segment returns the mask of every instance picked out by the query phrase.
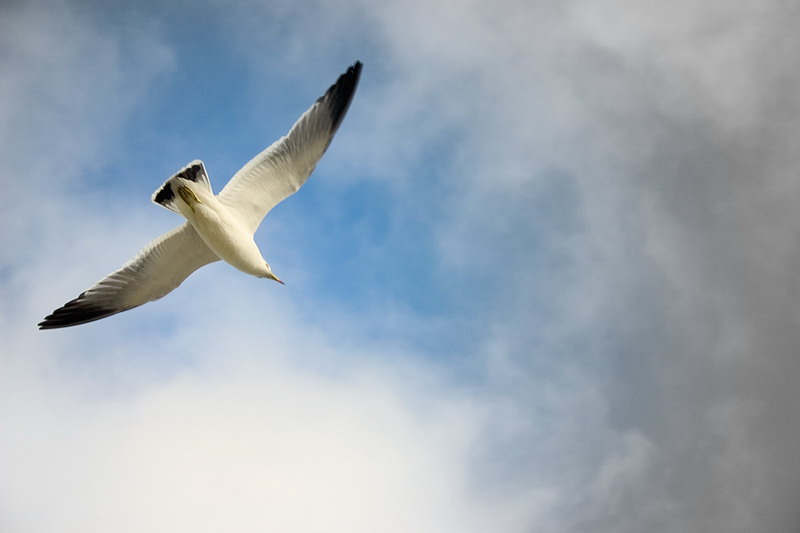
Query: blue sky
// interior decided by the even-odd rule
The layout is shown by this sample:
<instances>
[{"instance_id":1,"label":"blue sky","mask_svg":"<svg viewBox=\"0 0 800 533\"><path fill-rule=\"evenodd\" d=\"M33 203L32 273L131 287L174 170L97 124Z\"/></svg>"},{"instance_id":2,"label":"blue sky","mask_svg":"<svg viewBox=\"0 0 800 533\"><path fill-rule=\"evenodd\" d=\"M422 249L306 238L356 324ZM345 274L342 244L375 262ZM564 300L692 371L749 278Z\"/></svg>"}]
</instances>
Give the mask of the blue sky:
<instances>
[{"instance_id":1,"label":"blue sky","mask_svg":"<svg viewBox=\"0 0 800 533\"><path fill-rule=\"evenodd\" d=\"M603 0L588 2L301 1L173 2L168 6L55 0L5 2L0 9L0 161L5 203L0 218L0 528L3 532L280 531L783 532L797 530L800 347L797 140L800 133L798 10L778 0L721 2ZM56 331L37 331L37 322L181 221L148 200L165 179L193 158L203 159L217 191L238 168L279 136L357 58L365 64L359 91L331 147L305 187L270 213L255 239L286 287L249 277L220 262L201 269L165 299L95 323Z\"/></svg>"}]
</instances>

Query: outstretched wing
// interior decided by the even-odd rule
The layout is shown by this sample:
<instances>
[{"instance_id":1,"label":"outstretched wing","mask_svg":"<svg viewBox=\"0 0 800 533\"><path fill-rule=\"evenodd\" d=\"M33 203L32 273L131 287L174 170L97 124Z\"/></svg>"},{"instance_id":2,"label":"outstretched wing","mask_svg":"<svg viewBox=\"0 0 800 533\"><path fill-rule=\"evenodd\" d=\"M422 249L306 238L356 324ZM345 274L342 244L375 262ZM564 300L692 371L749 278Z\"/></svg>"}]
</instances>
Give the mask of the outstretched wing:
<instances>
[{"instance_id":1,"label":"outstretched wing","mask_svg":"<svg viewBox=\"0 0 800 533\"><path fill-rule=\"evenodd\" d=\"M45 318L39 325L39 329L52 329L77 325L101 319L163 297L177 287L196 269L220 259L207 246L191 225L187 222L155 239L142 249L136 256L117 271L109 275Z\"/></svg>"},{"instance_id":2,"label":"outstretched wing","mask_svg":"<svg viewBox=\"0 0 800 533\"><path fill-rule=\"evenodd\" d=\"M250 231L255 232L264 216L276 205L299 189L305 182L326 150L346 113L359 80L362 63L357 61L298 119L289 132L251 160L235 174L219 194L220 201L238 212L240 219Z\"/></svg>"}]
</instances>

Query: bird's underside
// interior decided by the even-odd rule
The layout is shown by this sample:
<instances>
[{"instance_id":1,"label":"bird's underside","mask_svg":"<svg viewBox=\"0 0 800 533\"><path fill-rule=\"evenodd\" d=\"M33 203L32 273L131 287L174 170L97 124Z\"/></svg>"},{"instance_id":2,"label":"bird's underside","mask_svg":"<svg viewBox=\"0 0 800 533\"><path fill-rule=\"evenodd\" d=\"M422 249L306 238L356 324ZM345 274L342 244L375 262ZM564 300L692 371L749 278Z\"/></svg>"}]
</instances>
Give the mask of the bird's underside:
<instances>
[{"instance_id":1,"label":"bird's underside","mask_svg":"<svg viewBox=\"0 0 800 533\"><path fill-rule=\"evenodd\" d=\"M252 159L234 175L218 195L214 196L203 162L194 160L165 182L153 195L153 201L186 217L187 222L153 240L118 270L107 276L45 318L39 325L40 329L62 328L95 321L163 297L177 287L195 270L221 258L247 273L279 281L258 251L252 237L264 217L276 205L299 189L305 182L328 147L348 109L359 80L362 64L357 61L297 120L288 133Z\"/></svg>"}]
</instances>

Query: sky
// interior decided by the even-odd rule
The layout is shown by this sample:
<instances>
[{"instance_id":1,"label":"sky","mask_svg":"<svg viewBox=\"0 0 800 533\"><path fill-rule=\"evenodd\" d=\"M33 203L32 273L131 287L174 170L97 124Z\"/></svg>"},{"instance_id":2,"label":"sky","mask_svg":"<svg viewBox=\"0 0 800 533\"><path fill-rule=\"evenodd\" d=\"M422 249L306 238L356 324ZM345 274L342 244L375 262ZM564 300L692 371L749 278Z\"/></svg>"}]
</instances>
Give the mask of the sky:
<instances>
[{"instance_id":1,"label":"sky","mask_svg":"<svg viewBox=\"0 0 800 533\"><path fill-rule=\"evenodd\" d=\"M0 4L0 372L0 530L5 533L94 532L621 532L782 532L799 530L800 334L799 234L800 6L780 0L609 0L521 1L213 0L123 3L104 0L10 0ZM151 239L181 222L148 200L165 179L195 157L203 160L217 192L239 167L289 129L294 120L356 59L364 63L360 87L329 150L303 189L270 212L255 239L284 286L248 276L221 262L203 268L163 300L94 323L61 330L37 331L40 319L122 264Z\"/></svg>"}]
</instances>

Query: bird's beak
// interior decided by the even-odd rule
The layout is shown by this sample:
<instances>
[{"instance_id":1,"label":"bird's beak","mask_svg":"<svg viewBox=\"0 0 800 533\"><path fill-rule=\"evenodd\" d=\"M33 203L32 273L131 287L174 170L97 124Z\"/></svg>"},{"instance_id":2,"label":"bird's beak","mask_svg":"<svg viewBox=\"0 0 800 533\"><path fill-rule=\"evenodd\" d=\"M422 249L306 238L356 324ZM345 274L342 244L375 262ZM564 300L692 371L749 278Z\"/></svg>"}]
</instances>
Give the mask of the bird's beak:
<instances>
[{"instance_id":1,"label":"bird's beak","mask_svg":"<svg viewBox=\"0 0 800 533\"><path fill-rule=\"evenodd\" d=\"M285 283L276 276L270 271L267 276L268 278L273 280L283 285L285 285Z\"/></svg>"}]
</instances>

